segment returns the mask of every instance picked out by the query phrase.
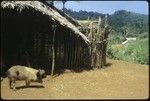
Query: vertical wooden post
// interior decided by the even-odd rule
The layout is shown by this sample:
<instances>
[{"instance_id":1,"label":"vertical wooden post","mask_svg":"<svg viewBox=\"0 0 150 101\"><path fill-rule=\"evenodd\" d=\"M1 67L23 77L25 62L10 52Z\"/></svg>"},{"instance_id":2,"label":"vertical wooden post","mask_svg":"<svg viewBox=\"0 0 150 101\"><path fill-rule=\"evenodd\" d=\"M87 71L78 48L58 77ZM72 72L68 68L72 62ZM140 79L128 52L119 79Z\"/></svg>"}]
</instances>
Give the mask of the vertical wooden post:
<instances>
[{"instance_id":1,"label":"vertical wooden post","mask_svg":"<svg viewBox=\"0 0 150 101\"><path fill-rule=\"evenodd\" d=\"M109 34L108 29L109 31L108 24L108 17L109 16L105 15L105 21L104 34L104 40L106 40L108 36L108 32ZM107 45L107 41L104 41L104 45L103 49L104 47L103 52L103 64L106 65L106 55Z\"/></svg>"},{"instance_id":2,"label":"vertical wooden post","mask_svg":"<svg viewBox=\"0 0 150 101\"><path fill-rule=\"evenodd\" d=\"M75 53L74 62L74 67L77 67L77 60L76 62L77 58L76 60L77 56L77 42L75 38L75 45L74 46L75 50L74 55Z\"/></svg>"},{"instance_id":3,"label":"vertical wooden post","mask_svg":"<svg viewBox=\"0 0 150 101\"><path fill-rule=\"evenodd\" d=\"M106 54L107 42L106 41L108 33L108 26L107 19L107 15L105 15L105 20L104 27L105 25L103 32L101 34L102 42L101 46L102 44L101 49L101 58L100 56L101 60L101 68L105 66L103 65L106 65Z\"/></svg>"},{"instance_id":4,"label":"vertical wooden post","mask_svg":"<svg viewBox=\"0 0 150 101\"><path fill-rule=\"evenodd\" d=\"M92 40L93 36L92 38L93 33L92 35L93 31L93 22L91 22L90 25L90 32L88 36L88 38L91 42Z\"/></svg>"},{"instance_id":5,"label":"vertical wooden post","mask_svg":"<svg viewBox=\"0 0 150 101\"><path fill-rule=\"evenodd\" d=\"M101 64L101 57L100 59L101 55L101 45L100 44L102 43L97 43L97 60L98 64L97 67L100 68ZM101 17L99 17L98 24L97 34L96 38L97 36L96 41L99 42L101 41L100 37L101 31L101 25L100 27L101 23Z\"/></svg>"},{"instance_id":6,"label":"vertical wooden post","mask_svg":"<svg viewBox=\"0 0 150 101\"><path fill-rule=\"evenodd\" d=\"M90 52L91 58L91 67L95 66L94 65L94 61L93 58L94 60L93 51L93 47L94 49L93 44L93 38L92 40L93 36L92 38L93 26L93 22L91 22L90 25L90 32L88 36L88 38L91 42Z\"/></svg>"},{"instance_id":7,"label":"vertical wooden post","mask_svg":"<svg viewBox=\"0 0 150 101\"><path fill-rule=\"evenodd\" d=\"M55 34L56 29L57 25L56 27L55 21L54 24L52 26L53 32L52 45L52 64L51 75L52 77L54 73L55 61L55 46L54 48L55 42L55 36L56 32Z\"/></svg>"},{"instance_id":8,"label":"vertical wooden post","mask_svg":"<svg viewBox=\"0 0 150 101\"><path fill-rule=\"evenodd\" d=\"M103 33L105 32L102 32L100 37L101 43L100 44L101 48L100 53L100 68L104 67L103 66L103 45L104 45L103 41L104 37L103 39Z\"/></svg>"},{"instance_id":9,"label":"vertical wooden post","mask_svg":"<svg viewBox=\"0 0 150 101\"><path fill-rule=\"evenodd\" d=\"M99 37L100 35L101 25L100 27L101 23L101 17L99 17L98 25L97 36L97 41L101 41Z\"/></svg>"},{"instance_id":10,"label":"vertical wooden post","mask_svg":"<svg viewBox=\"0 0 150 101\"><path fill-rule=\"evenodd\" d=\"M87 19L89 22L90 18L89 15Z\"/></svg>"}]
</instances>

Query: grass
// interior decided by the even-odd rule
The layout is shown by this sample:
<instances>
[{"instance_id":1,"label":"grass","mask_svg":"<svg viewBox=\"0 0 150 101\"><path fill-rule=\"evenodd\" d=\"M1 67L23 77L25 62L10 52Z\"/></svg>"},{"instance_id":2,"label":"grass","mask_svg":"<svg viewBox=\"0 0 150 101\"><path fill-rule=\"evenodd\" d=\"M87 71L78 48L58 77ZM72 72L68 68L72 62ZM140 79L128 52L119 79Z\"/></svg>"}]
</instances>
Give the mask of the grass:
<instances>
[{"instance_id":1,"label":"grass","mask_svg":"<svg viewBox=\"0 0 150 101\"><path fill-rule=\"evenodd\" d=\"M135 41L130 42L124 46L123 45L119 45L119 48L118 45L109 45L107 51L107 55L108 57L120 60L124 60L130 62L138 63L143 64L149 64L149 59L148 48L149 50L148 43L148 38L144 38L142 39L138 39Z\"/></svg>"}]
</instances>

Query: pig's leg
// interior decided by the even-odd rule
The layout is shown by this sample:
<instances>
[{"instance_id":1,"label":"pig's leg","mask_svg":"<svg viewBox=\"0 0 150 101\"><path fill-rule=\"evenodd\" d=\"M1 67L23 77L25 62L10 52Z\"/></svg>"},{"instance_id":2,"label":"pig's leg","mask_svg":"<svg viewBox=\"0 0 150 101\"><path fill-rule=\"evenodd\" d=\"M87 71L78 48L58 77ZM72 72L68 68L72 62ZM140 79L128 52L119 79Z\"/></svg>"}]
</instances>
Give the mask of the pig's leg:
<instances>
[{"instance_id":1,"label":"pig's leg","mask_svg":"<svg viewBox=\"0 0 150 101\"><path fill-rule=\"evenodd\" d=\"M14 83L15 83L15 79L12 77L10 77L9 80L9 85L10 89L13 89Z\"/></svg>"},{"instance_id":2,"label":"pig's leg","mask_svg":"<svg viewBox=\"0 0 150 101\"><path fill-rule=\"evenodd\" d=\"M14 79L11 84L12 84L12 87L15 92L16 90L16 84Z\"/></svg>"},{"instance_id":3,"label":"pig's leg","mask_svg":"<svg viewBox=\"0 0 150 101\"><path fill-rule=\"evenodd\" d=\"M26 86L29 87L30 83L30 81L28 80L26 80Z\"/></svg>"},{"instance_id":4,"label":"pig's leg","mask_svg":"<svg viewBox=\"0 0 150 101\"><path fill-rule=\"evenodd\" d=\"M12 80L9 80L9 86L11 90L12 88Z\"/></svg>"}]
</instances>

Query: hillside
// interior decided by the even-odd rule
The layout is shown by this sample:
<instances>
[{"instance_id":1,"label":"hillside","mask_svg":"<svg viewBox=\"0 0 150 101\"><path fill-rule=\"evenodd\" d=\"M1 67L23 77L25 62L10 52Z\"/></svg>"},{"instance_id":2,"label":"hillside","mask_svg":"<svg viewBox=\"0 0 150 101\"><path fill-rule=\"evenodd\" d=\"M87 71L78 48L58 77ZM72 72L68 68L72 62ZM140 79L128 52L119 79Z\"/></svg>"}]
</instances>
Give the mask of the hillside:
<instances>
[{"instance_id":1,"label":"hillside","mask_svg":"<svg viewBox=\"0 0 150 101\"><path fill-rule=\"evenodd\" d=\"M29 88L25 88L24 86L25 82L19 81L21 82L17 82L18 89L15 93L14 91L9 89L8 84L8 79L4 79L1 83L1 97L4 99L32 99L30 98L37 99L110 99L108 98L115 99L144 99L148 98L149 92L149 78L148 65L144 65L125 62L124 61L112 60L108 59L108 65L107 67L103 69L97 70L84 71L80 73L70 73L72 72L62 74L52 79L48 76L44 81L44 88L41 87L40 84L35 83L31 83L31 87ZM35 85L37 84L38 86Z\"/></svg>"},{"instance_id":2,"label":"hillside","mask_svg":"<svg viewBox=\"0 0 150 101\"><path fill-rule=\"evenodd\" d=\"M89 19L94 19L92 20L96 19L95 20L99 18L99 16L104 17L104 14L96 12L90 11L92 12L89 12L81 10L79 12L71 10L72 9L64 9L64 12L72 17L77 20L87 20L89 16Z\"/></svg>"},{"instance_id":3,"label":"hillside","mask_svg":"<svg viewBox=\"0 0 150 101\"><path fill-rule=\"evenodd\" d=\"M121 10L117 11L113 14L109 15L109 19L108 17L110 28L111 26L112 30L111 34L116 34L116 33L127 37L130 36L139 36L137 35L141 34L145 32L148 32L148 15L140 14L132 12L131 12L124 10ZM74 11L70 9L66 9L63 11L72 17L78 20L87 20L89 18L91 20L98 20L98 19L100 15L103 19L105 15L101 13L90 11L92 12L82 11L82 10L78 12L76 11Z\"/></svg>"},{"instance_id":4,"label":"hillside","mask_svg":"<svg viewBox=\"0 0 150 101\"><path fill-rule=\"evenodd\" d=\"M138 14L139 13L130 12L123 10L119 10L121 11L117 11L113 14L109 16L109 23L112 28L115 34L116 33L121 34L125 37L129 37L138 36L140 34L145 33L143 32L148 32L148 15Z\"/></svg>"}]
</instances>

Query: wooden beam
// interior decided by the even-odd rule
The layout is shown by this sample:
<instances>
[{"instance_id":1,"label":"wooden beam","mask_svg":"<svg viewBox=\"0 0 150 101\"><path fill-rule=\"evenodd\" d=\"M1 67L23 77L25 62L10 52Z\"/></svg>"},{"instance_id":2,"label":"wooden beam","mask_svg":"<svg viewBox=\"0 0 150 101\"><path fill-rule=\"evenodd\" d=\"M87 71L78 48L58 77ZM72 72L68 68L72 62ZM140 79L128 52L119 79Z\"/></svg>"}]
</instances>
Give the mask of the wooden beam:
<instances>
[{"instance_id":1,"label":"wooden beam","mask_svg":"<svg viewBox=\"0 0 150 101\"><path fill-rule=\"evenodd\" d=\"M53 32L52 45L52 64L51 75L52 77L54 73L55 61L55 46L54 48L55 42L55 37L56 31L55 33L57 25L56 25L54 21L54 24L52 26Z\"/></svg>"}]
</instances>

